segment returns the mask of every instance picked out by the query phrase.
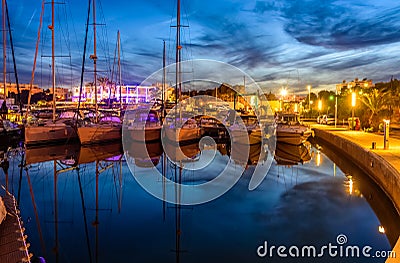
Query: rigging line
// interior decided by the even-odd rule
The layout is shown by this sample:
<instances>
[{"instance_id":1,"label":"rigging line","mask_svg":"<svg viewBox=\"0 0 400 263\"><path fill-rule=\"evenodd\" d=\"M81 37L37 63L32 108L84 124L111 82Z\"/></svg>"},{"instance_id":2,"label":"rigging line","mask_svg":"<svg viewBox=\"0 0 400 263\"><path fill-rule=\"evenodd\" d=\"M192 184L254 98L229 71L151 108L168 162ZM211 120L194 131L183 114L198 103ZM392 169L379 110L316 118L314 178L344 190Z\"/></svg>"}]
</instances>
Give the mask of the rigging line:
<instances>
[{"instance_id":1,"label":"rigging line","mask_svg":"<svg viewBox=\"0 0 400 263\"><path fill-rule=\"evenodd\" d=\"M78 177L78 181L80 194L81 200L82 209L84 222L85 228L86 243L88 248L89 260L90 263L92 262L92 256L90 244L89 235L87 224L86 209L84 199L84 195L82 187L82 185L80 177L79 168L77 169Z\"/></svg>"},{"instance_id":2,"label":"rigging line","mask_svg":"<svg viewBox=\"0 0 400 263\"><path fill-rule=\"evenodd\" d=\"M26 171L26 175L30 192L33 208L34 208L35 218L39 234L42 251L43 254L46 255L46 249L44 240L42 230L40 223L39 216L35 199L32 185L29 173L27 168Z\"/></svg>"},{"instance_id":3,"label":"rigging line","mask_svg":"<svg viewBox=\"0 0 400 263\"><path fill-rule=\"evenodd\" d=\"M172 15L170 21L169 42L168 40L168 54L170 54L170 56L167 57L167 60L169 65L175 63L173 57L175 56L171 56L172 53L173 55L173 51L175 51L176 44L175 43L175 39L176 38L172 37L172 28L174 27L173 23L174 19L174 15ZM175 4L173 4L173 7L172 14L176 14L176 9L177 3L176 1L178 0L175 0ZM174 41L171 41L171 39L174 39Z\"/></svg>"},{"instance_id":4,"label":"rigging line","mask_svg":"<svg viewBox=\"0 0 400 263\"><path fill-rule=\"evenodd\" d=\"M44 8L45 0L42 0L42 8L40 16L39 28L38 30L36 46L32 72L31 75L31 79L29 87L28 101L28 105L26 113L25 118L27 118L30 108L31 95L34 79L36 66L38 51L40 41L40 37L42 25L42 23L44 12Z\"/></svg>"},{"instance_id":5,"label":"rigging line","mask_svg":"<svg viewBox=\"0 0 400 263\"><path fill-rule=\"evenodd\" d=\"M89 23L91 8L91 0L88 0L88 10L86 24L85 35L84 46L84 50L82 58L82 66L81 71L80 84L79 95L77 112L76 114L78 118L79 111L80 109L83 85L84 72L85 68L85 61L86 55L87 41L88 33Z\"/></svg>"},{"instance_id":6,"label":"rigging line","mask_svg":"<svg viewBox=\"0 0 400 263\"><path fill-rule=\"evenodd\" d=\"M74 38L76 46L76 50L78 50L79 55L81 55L80 48L78 47L80 47L78 42L78 38L75 26L74 16L72 15L71 6L73 5L68 5L69 17L71 18L72 22L72 26L75 37Z\"/></svg>"},{"instance_id":7,"label":"rigging line","mask_svg":"<svg viewBox=\"0 0 400 263\"><path fill-rule=\"evenodd\" d=\"M115 70L116 59L116 55L118 43L116 43L114 53L114 57L112 66L111 77L110 82L113 83L114 72Z\"/></svg>"},{"instance_id":8,"label":"rigging line","mask_svg":"<svg viewBox=\"0 0 400 263\"><path fill-rule=\"evenodd\" d=\"M24 164L24 152L22 152L22 154L20 166L20 175L19 179L18 190L17 201L18 205L20 204L21 188L22 183L22 179Z\"/></svg>"},{"instance_id":9,"label":"rigging line","mask_svg":"<svg viewBox=\"0 0 400 263\"><path fill-rule=\"evenodd\" d=\"M101 32L103 36L103 39L100 40L102 41L101 44L103 45L103 49L105 54L106 67L109 74L110 74L111 70L111 63L109 47L107 40L109 39L108 36L107 24L104 22L104 28ZM106 20L104 14L102 4L100 0L99 3L100 13L102 21L107 21Z\"/></svg>"},{"instance_id":10,"label":"rigging line","mask_svg":"<svg viewBox=\"0 0 400 263\"><path fill-rule=\"evenodd\" d=\"M19 104L21 115L22 113L22 104L20 90L18 77L17 70L16 62L15 57L14 47L12 35L10 20L9 16L8 5L7 1L5 0L5 4L6 14L8 25L9 37L12 55L14 70L16 84L17 92L17 100Z\"/></svg>"},{"instance_id":11,"label":"rigging line","mask_svg":"<svg viewBox=\"0 0 400 263\"><path fill-rule=\"evenodd\" d=\"M64 52L63 50L64 48L64 44L63 46L64 43L68 51L68 55L71 56L69 38L69 30L68 23L65 23L66 30L64 30L63 23L59 23L59 31L61 32L61 36L59 39L59 44L61 53L61 57ZM63 77L65 76L64 72L67 68L64 62L61 58L60 61L62 62L58 64L60 65L61 63L61 67L59 66L56 68L58 75L58 82L64 84L66 83L66 79ZM57 5L57 15L58 21L68 21L66 18L65 8L63 7L58 7ZM62 10L62 14L60 10L60 8Z\"/></svg>"}]
</instances>

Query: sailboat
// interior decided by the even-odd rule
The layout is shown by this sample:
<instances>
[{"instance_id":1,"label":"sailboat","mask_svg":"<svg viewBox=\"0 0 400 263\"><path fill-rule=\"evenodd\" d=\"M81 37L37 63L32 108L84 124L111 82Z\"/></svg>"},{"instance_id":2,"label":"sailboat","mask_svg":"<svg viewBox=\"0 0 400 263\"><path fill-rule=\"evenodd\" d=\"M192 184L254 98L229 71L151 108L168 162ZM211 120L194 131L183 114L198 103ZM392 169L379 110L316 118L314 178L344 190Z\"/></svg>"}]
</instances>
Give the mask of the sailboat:
<instances>
[{"instance_id":1,"label":"sailboat","mask_svg":"<svg viewBox=\"0 0 400 263\"><path fill-rule=\"evenodd\" d=\"M161 107L162 111L160 117L158 111L150 109L149 111L148 107L142 108L136 108L132 107L126 111L125 115L126 125L124 131L124 139L143 142L152 142L161 140L161 132L162 126L161 121L161 117L163 117L165 105L165 97L164 99L165 91L165 67L166 51L165 40L163 43L163 69L162 92L162 100L163 106Z\"/></svg>"},{"instance_id":2,"label":"sailboat","mask_svg":"<svg viewBox=\"0 0 400 263\"><path fill-rule=\"evenodd\" d=\"M78 127L77 131L80 141L82 145L97 144L111 141L122 140L122 124L120 120L115 118L110 119L110 118L99 119L99 113L97 97L97 60L96 19L96 0L93 0L93 31L94 49L94 53L89 57L93 59L94 73L94 77L95 99L95 119L94 123L86 123L79 127ZM120 46L120 34L118 30L118 46ZM121 90L121 84L120 87Z\"/></svg>"},{"instance_id":3,"label":"sailboat","mask_svg":"<svg viewBox=\"0 0 400 263\"><path fill-rule=\"evenodd\" d=\"M77 135L75 130L70 121L71 120L59 119L56 118L56 102L55 87L56 83L55 68L55 41L54 37L55 33L55 24L54 19L55 15L54 8L55 2L52 0L51 4L52 8L52 23L49 27L52 33L52 56L52 62L51 66L52 70L52 91L53 95L52 110L52 119L42 124L35 123L29 124L25 127L25 145L33 145L49 143L64 142L70 140L76 139ZM32 74L34 76L34 68ZM42 14L43 12L43 7L42 8Z\"/></svg>"},{"instance_id":4,"label":"sailboat","mask_svg":"<svg viewBox=\"0 0 400 263\"><path fill-rule=\"evenodd\" d=\"M181 99L182 84L181 57L181 49L182 49L180 36L181 32L181 11L180 0L178 0L177 3L176 43L176 65L175 107L174 113L172 114L172 118L167 118L164 123L164 132L163 137L166 137L169 141L177 143L188 142L197 140L201 138L201 128L194 119L189 117L185 117L182 111L181 104L177 102Z\"/></svg>"}]
</instances>

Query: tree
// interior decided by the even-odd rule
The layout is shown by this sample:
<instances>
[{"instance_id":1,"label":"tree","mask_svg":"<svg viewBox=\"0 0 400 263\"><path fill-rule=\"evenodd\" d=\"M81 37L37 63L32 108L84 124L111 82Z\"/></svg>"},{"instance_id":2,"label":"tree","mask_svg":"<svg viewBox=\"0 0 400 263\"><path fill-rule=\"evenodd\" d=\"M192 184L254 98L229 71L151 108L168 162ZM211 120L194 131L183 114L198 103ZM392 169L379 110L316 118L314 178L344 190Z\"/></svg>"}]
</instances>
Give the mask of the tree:
<instances>
[{"instance_id":1,"label":"tree","mask_svg":"<svg viewBox=\"0 0 400 263\"><path fill-rule=\"evenodd\" d=\"M377 130L379 125L379 120L378 116L379 112L383 110L385 107L389 98L389 93L383 91L375 87L364 91L361 97L361 100L364 105L368 108L370 112L369 121L369 126L372 127Z\"/></svg>"}]
</instances>

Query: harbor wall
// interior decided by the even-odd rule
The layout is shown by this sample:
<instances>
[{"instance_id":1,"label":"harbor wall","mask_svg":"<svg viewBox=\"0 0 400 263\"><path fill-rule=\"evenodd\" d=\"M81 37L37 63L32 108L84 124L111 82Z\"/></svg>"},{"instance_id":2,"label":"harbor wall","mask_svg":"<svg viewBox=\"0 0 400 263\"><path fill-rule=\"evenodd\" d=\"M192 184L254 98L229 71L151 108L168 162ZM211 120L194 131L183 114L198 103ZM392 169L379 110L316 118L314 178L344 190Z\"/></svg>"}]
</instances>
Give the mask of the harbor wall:
<instances>
[{"instance_id":1,"label":"harbor wall","mask_svg":"<svg viewBox=\"0 0 400 263\"><path fill-rule=\"evenodd\" d=\"M400 214L400 172L381 156L379 154L369 150L345 138L326 130L314 129L314 133L316 138L323 141L329 145L335 148L347 158L348 158L361 169L371 176L372 178L385 193L393 203L398 213Z\"/></svg>"},{"instance_id":2,"label":"harbor wall","mask_svg":"<svg viewBox=\"0 0 400 263\"><path fill-rule=\"evenodd\" d=\"M314 129L314 134L317 140L321 140L333 149L334 149L350 160L369 175L386 194L387 196L392 202L398 213L400 214L400 172L381 156L377 153L365 148L358 144L338 135L326 130ZM388 258L385 263L398 263L400 255L400 237L392 249L395 254L393 258Z\"/></svg>"}]
</instances>

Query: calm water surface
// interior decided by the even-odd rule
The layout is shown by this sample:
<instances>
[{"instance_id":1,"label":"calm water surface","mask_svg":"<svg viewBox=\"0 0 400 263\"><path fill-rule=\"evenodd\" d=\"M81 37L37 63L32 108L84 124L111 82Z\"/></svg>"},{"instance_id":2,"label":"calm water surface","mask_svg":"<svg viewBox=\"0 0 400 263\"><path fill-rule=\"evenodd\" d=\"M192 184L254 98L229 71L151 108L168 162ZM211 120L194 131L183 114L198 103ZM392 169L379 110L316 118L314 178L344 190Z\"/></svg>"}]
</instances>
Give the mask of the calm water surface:
<instances>
[{"instance_id":1,"label":"calm water surface","mask_svg":"<svg viewBox=\"0 0 400 263\"><path fill-rule=\"evenodd\" d=\"M248 190L249 181L255 166L249 165L238 183L224 195L214 201L194 206L179 206L162 202L149 194L136 182L126 162L131 162L137 172L144 173L151 162L161 171L163 156L157 156L157 149L150 160L126 158L121 154L119 146L106 146L82 149L72 147L40 148L27 151L25 155L20 152L11 153L8 171L8 188L20 201L21 214L24 221L32 252L46 258L47 262L280 262L358 262L384 262L384 259L324 257L320 258L279 258L276 253L271 257L260 258L257 254L257 248L267 240L269 246L312 245L319 248L330 243L337 245L336 237L340 234L346 235L348 245L371 246L374 250L390 250L392 241L378 231L382 220L389 225L397 220L396 215L383 208L381 202L376 203L379 193L365 195L361 190L375 189L370 182L365 183L354 167L349 170L343 171L323 153L311 147L311 160L304 164L292 165L278 165L274 162L264 181L253 191ZM199 171L183 171L182 180L187 183L198 183L208 180L221 171L230 159L223 146L211 165ZM169 162L166 177L173 178L175 169ZM1 185L5 185L5 172L0 170ZM398 236L397 228L391 228L392 236ZM196 153L197 149L195 145L189 152Z\"/></svg>"}]
</instances>

